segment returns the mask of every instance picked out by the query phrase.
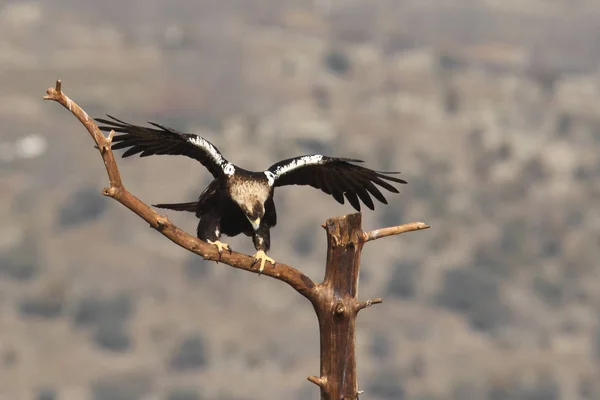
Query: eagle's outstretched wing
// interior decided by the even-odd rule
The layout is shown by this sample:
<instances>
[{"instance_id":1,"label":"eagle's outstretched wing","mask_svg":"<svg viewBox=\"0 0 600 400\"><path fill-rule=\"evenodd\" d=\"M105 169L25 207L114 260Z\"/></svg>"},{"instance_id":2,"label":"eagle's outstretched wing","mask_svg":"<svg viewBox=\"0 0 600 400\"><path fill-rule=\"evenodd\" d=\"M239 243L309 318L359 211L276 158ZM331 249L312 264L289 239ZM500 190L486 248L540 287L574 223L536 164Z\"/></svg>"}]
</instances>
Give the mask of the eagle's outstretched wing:
<instances>
[{"instance_id":1,"label":"eagle's outstretched wing","mask_svg":"<svg viewBox=\"0 0 600 400\"><path fill-rule=\"evenodd\" d=\"M339 203L344 204L344 196L356 210L360 212L360 205L359 198L369 209L375 209L370 194L382 203L387 204L386 199L375 184L391 192L398 193L398 190L387 181L405 184L406 181L389 175L397 172L379 172L351 163L358 163L364 161L345 158L336 158L319 155L307 155L281 161L271 166L265 173L271 186L298 185L309 185L333 196Z\"/></svg>"},{"instance_id":2,"label":"eagle's outstretched wing","mask_svg":"<svg viewBox=\"0 0 600 400\"><path fill-rule=\"evenodd\" d=\"M112 145L112 150L129 148L123 153L122 157L128 157L140 153L140 157L155 155L185 155L198 161L208 169L215 178L221 176L230 164L221 154L218 149L207 140L198 135L179 132L171 128L156 123L148 122L158 129L130 124L109 115L110 120L100 118L94 119L98 122L105 125L99 126L100 131L113 131L123 134L113 136Z\"/></svg>"}]
</instances>

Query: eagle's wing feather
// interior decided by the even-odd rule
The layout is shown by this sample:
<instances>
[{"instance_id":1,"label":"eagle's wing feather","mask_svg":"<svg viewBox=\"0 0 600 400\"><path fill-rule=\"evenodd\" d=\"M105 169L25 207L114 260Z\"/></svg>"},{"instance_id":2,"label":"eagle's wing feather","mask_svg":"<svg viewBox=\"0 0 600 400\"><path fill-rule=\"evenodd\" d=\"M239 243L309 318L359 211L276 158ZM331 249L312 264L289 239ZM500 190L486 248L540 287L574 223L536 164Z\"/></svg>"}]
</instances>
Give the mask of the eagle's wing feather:
<instances>
[{"instance_id":1,"label":"eagle's wing feather","mask_svg":"<svg viewBox=\"0 0 600 400\"><path fill-rule=\"evenodd\" d=\"M185 155L198 161L208 169L215 178L223 175L223 169L228 163L215 146L205 139L198 135L179 132L171 128L156 123L148 122L156 128L139 126L127 123L112 116L108 115L111 120L99 118L95 119L98 123L105 124L98 127L103 131L114 131L121 134L115 135L112 141L112 149L127 149L121 157L128 157L139 153L141 158L152 155Z\"/></svg>"},{"instance_id":2,"label":"eagle's wing feather","mask_svg":"<svg viewBox=\"0 0 600 400\"><path fill-rule=\"evenodd\" d=\"M354 159L329 157L320 155L307 155L281 161L271 166L265 173L272 186L299 185L308 185L321 190L325 193L333 196L339 203L344 204L344 196L356 210L360 211L360 202L364 203L369 209L374 209L374 204L371 196L383 203L387 204L385 197L376 185L394 193L398 193L398 189L393 186L388 182L403 184L407 182L392 175L397 172L387 172L375 171L356 164L364 161Z\"/></svg>"},{"instance_id":3,"label":"eagle's wing feather","mask_svg":"<svg viewBox=\"0 0 600 400\"><path fill-rule=\"evenodd\" d=\"M153 204L152 206L154 207L173 210L177 211L181 211L196 212L198 202L196 201L193 202L182 203L160 204Z\"/></svg>"}]
</instances>

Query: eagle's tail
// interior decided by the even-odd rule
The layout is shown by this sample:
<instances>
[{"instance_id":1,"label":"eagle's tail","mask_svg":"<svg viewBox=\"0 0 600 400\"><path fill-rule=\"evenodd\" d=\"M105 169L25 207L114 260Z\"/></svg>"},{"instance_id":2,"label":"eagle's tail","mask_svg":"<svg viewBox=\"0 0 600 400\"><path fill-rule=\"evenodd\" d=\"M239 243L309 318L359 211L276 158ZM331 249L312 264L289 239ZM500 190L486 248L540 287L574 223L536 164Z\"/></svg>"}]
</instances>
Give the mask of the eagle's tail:
<instances>
[{"instance_id":1,"label":"eagle's tail","mask_svg":"<svg viewBox=\"0 0 600 400\"><path fill-rule=\"evenodd\" d=\"M183 211L194 212L196 211L198 202L197 201L195 202L182 203L164 204L156 204L152 206L165 209L169 209L177 211Z\"/></svg>"}]
</instances>

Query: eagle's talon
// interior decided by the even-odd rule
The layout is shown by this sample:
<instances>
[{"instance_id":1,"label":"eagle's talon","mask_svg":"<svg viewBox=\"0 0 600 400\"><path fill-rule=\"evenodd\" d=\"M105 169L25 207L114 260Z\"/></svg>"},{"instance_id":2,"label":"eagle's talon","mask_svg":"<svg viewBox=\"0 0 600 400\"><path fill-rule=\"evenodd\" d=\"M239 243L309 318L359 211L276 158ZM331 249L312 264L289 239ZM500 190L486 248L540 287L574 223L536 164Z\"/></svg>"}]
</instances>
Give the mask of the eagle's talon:
<instances>
[{"instance_id":1,"label":"eagle's talon","mask_svg":"<svg viewBox=\"0 0 600 400\"><path fill-rule=\"evenodd\" d=\"M268 260L274 267L276 263L275 260L267 256L265 252L261 250L259 250L254 256L254 261L252 264L253 267L257 262L261 261L260 262L260 266L258 271L258 275L261 275L264 270L264 268L265 264Z\"/></svg>"},{"instance_id":2,"label":"eagle's talon","mask_svg":"<svg viewBox=\"0 0 600 400\"><path fill-rule=\"evenodd\" d=\"M213 245L217 247L219 254L219 259L220 259L223 252L223 250L227 250L230 255L232 251L229 245L225 243L218 241L220 240L215 241L207 240L208 243Z\"/></svg>"}]
</instances>

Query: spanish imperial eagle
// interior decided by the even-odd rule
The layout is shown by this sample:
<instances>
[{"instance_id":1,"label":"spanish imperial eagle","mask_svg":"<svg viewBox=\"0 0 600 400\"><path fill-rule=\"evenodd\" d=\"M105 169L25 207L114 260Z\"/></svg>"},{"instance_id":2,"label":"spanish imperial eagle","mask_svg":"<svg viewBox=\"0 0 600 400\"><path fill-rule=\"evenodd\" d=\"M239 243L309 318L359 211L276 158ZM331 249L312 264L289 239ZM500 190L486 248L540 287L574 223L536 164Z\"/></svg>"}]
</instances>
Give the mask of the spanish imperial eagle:
<instances>
[{"instance_id":1,"label":"spanish imperial eagle","mask_svg":"<svg viewBox=\"0 0 600 400\"><path fill-rule=\"evenodd\" d=\"M255 172L242 169L226 160L216 147L204 138L194 134L182 133L160 124L149 122L154 128L133 125L108 115L113 120L95 119L104 126L98 126L103 132L112 130L123 134L115 135L112 141L112 149L127 149L121 157L128 157L139 153L141 157L153 155L184 155L199 161L213 175L214 179L195 202L153 205L158 208L194 212L199 219L197 230L198 238L216 246L220 254L224 249L231 252L230 246L220 241L221 234L235 236L241 233L252 237L256 253L254 257L255 263L260 261L259 273L263 271L266 260L275 266L275 261L266 254L270 247L270 229L276 225L277 218L273 196L275 187L290 185L309 185L333 196L340 204L344 204L344 196L356 210L360 211L360 199L369 209L375 209L370 194L382 203L387 204L386 199L376 185L394 193L399 191L387 181L403 184L407 182L391 175L398 173L375 171L356 164L364 161L354 159L329 157L322 155L307 155L284 160L274 164L265 171Z\"/></svg>"}]
</instances>

